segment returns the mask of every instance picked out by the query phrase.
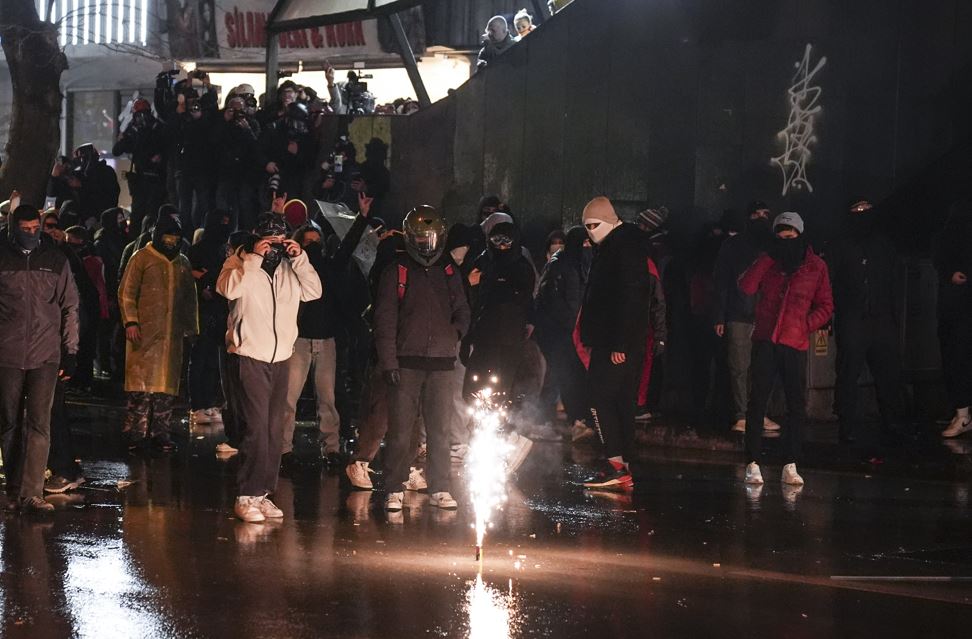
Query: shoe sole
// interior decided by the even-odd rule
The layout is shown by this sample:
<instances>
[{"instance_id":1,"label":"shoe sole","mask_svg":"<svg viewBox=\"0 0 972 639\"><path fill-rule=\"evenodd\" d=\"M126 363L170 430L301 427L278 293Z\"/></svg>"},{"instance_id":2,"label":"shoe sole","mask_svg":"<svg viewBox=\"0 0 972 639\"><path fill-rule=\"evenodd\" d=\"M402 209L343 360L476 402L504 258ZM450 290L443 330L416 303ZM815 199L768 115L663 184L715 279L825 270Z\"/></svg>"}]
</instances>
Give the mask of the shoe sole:
<instances>
[{"instance_id":1,"label":"shoe sole","mask_svg":"<svg viewBox=\"0 0 972 639\"><path fill-rule=\"evenodd\" d=\"M54 494L61 494L69 491L78 489L85 481L77 481L75 482L70 482L62 488L55 489L47 487L44 487L44 492Z\"/></svg>"},{"instance_id":2,"label":"shoe sole","mask_svg":"<svg viewBox=\"0 0 972 639\"><path fill-rule=\"evenodd\" d=\"M403 510L403 506L397 506L393 507L386 504L385 507L385 511L395 513L400 512Z\"/></svg>"},{"instance_id":3,"label":"shoe sole","mask_svg":"<svg viewBox=\"0 0 972 639\"><path fill-rule=\"evenodd\" d=\"M749 485L762 485L765 483L763 479L762 478L758 479L751 478L747 478L743 482Z\"/></svg>"},{"instance_id":4,"label":"shoe sole","mask_svg":"<svg viewBox=\"0 0 972 639\"><path fill-rule=\"evenodd\" d=\"M806 483L803 481L791 481L781 480L781 483L788 486L802 486Z\"/></svg>"},{"instance_id":5,"label":"shoe sole","mask_svg":"<svg viewBox=\"0 0 972 639\"><path fill-rule=\"evenodd\" d=\"M625 489L633 488L634 483L632 478L624 480L610 480L606 482L587 482L583 483L583 487L587 489L600 490Z\"/></svg>"},{"instance_id":6,"label":"shoe sole","mask_svg":"<svg viewBox=\"0 0 972 639\"><path fill-rule=\"evenodd\" d=\"M428 486L426 485L422 485L418 487L412 486L407 483L405 485L405 490L409 492L419 492L423 490L427 490Z\"/></svg>"},{"instance_id":7,"label":"shoe sole","mask_svg":"<svg viewBox=\"0 0 972 639\"><path fill-rule=\"evenodd\" d=\"M279 519L284 518L284 513L281 512L280 514L270 514L264 513L263 516L267 519Z\"/></svg>"},{"instance_id":8,"label":"shoe sole","mask_svg":"<svg viewBox=\"0 0 972 639\"><path fill-rule=\"evenodd\" d=\"M459 504L453 504L445 505L438 503L432 503L430 500L430 505L437 508L445 510L457 510Z\"/></svg>"},{"instance_id":9,"label":"shoe sole","mask_svg":"<svg viewBox=\"0 0 972 639\"><path fill-rule=\"evenodd\" d=\"M259 514L255 516L246 517L236 514L236 517L240 520L246 523L258 523L262 522L266 520L266 518L263 514Z\"/></svg>"}]
</instances>

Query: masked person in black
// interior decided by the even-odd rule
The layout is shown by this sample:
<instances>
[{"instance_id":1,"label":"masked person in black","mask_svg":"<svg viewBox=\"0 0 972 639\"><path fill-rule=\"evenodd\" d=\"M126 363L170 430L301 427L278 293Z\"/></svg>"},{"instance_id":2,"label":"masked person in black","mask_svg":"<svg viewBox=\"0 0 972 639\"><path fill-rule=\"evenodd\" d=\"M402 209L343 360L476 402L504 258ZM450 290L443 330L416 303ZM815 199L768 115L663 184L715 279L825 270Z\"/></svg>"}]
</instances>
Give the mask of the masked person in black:
<instances>
[{"instance_id":1,"label":"masked person in black","mask_svg":"<svg viewBox=\"0 0 972 639\"><path fill-rule=\"evenodd\" d=\"M190 247L188 256L195 281L200 324L199 336L193 345L190 356L188 376L191 417L195 423L208 423L222 421L221 413L217 403L218 392L220 387L219 352L222 348L228 312L226 300L215 292L216 280L227 256L227 245L231 231L232 219L229 212L214 208L207 216L202 238Z\"/></svg>"},{"instance_id":2,"label":"masked person in black","mask_svg":"<svg viewBox=\"0 0 972 639\"><path fill-rule=\"evenodd\" d=\"M503 221L491 227L485 252L477 258L469 279L473 304L473 319L469 334L464 343L464 350L470 352L467 358L463 394L467 398L487 387L518 409L526 398L539 392L542 380L528 378L521 369L528 351L527 341L533 329L533 295L536 281L534 267L521 251L518 229L512 221ZM509 442L514 449L508 461L508 467L512 472L524 461L532 446L532 441L511 431Z\"/></svg>"},{"instance_id":3,"label":"masked person in black","mask_svg":"<svg viewBox=\"0 0 972 639\"><path fill-rule=\"evenodd\" d=\"M212 209L214 202L215 181L214 162L216 158L215 148L211 143L211 132L216 124L217 114L216 93L212 90L206 91L200 98L192 88L181 93L174 113L167 118L170 134L175 142L175 177L179 209L183 217L181 221L184 235L191 239L194 230L202 226L205 221L204 216ZM204 80L208 85L208 74Z\"/></svg>"},{"instance_id":4,"label":"masked person in black","mask_svg":"<svg viewBox=\"0 0 972 639\"><path fill-rule=\"evenodd\" d=\"M542 404L547 410L547 419L554 420L558 395L564 404L568 421L572 426L572 440L577 441L593 436L595 432L585 423L590 415L584 385L585 371L573 345L572 337L587 283L593 256L590 239L582 225L568 230L563 248L554 253L541 274L536 304L536 339L547 361L547 377L541 397Z\"/></svg>"},{"instance_id":5,"label":"masked person in black","mask_svg":"<svg viewBox=\"0 0 972 639\"><path fill-rule=\"evenodd\" d=\"M253 227L259 208L258 186L265 175L259 143L260 126L246 105L246 97L236 96L229 99L221 117L217 117L211 131L211 143L216 152L216 173L217 177L216 196L216 206L232 214L235 226L246 231Z\"/></svg>"},{"instance_id":6,"label":"masked person in black","mask_svg":"<svg viewBox=\"0 0 972 639\"><path fill-rule=\"evenodd\" d=\"M939 279L938 308L938 329L946 391L955 412L942 436L946 438L956 437L972 430L972 415L969 410L972 403L972 285L969 281L972 273L972 201L959 201L952 205L937 244L935 256L935 264Z\"/></svg>"},{"instance_id":7,"label":"masked person in black","mask_svg":"<svg viewBox=\"0 0 972 639\"><path fill-rule=\"evenodd\" d=\"M713 330L725 343L729 379L730 407L734 432L745 432L748 397L753 326L755 319L755 297L746 295L738 287L737 280L753 263L762 251L770 245L773 235L769 208L762 202L756 201L750 204L744 231L732 234L722 243L716 259L714 275ZM779 425L768 417L764 417L764 431L779 431Z\"/></svg>"},{"instance_id":8,"label":"masked person in black","mask_svg":"<svg viewBox=\"0 0 972 639\"><path fill-rule=\"evenodd\" d=\"M130 449L139 449L151 444L164 453L176 449L170 437L173 407L180 390L184 339L198 335L197 302L190 262L180 253L182 234L178 220L166 215L160 217L154 228L151 242L144 248L136 252L127 266L119 284L119 303L127 340L125 382L128 404L123 430L128 435Z\"/></svg>"},{"instance_id":9,"label":"masked person in black","mask_svg":"<svg viewBox=\"0 0 972 639\"><path fill-rule=\"evenodd\" d=\"M317 145L311 133L307 107L301 103L293 102L286 107L285 115L268 126L261 136L260 145L262 154L267 160L264 168L271 181L270 187L271 195L285 196L289 199L304 199L304 182L315 161L317 153Z\"/></svg>"},{"instance_id":10,"label":"masked person in black","mask_svg":"<svg viewBox=\"0 0 972 639\"><path fill-rule=\"evenodd\" d=\"M79 216L79 222L83 224L90 219L97 220L104 210L117 206L120 189L114 169L101 159L98 151L93 144L88 143L80 146L74 151L73 158L69 161L60 161L54 165L50 187L50 194L55 196L58 204L70 199L76 203Z\"/></svg>"},{"instance_id":11,"label":"masked person in black","mask_svg":"<svg viewBox=\"0 0 972 639\"><path fill-rule=\"evenodd\" d=\"M142 218L155 212L166 199L166 150L168 143L165 126L153 115L151 105L147 99L139 98L134 101L132 108L132 120L113 147L112 154L117 157L123 154L130 154L133 169L126 174L132 199L132 228L140 228Z\"/></svg>"},{"instance_id":12,"label":"masked person in black","mask_svg":"<svg viewBox=\"0 0 972 639\"><path fill-rule=\"evenodd\" d=\"M858 418L859 378L865 362L874 380L883 431L887 436L906 421L905 395L899 352L897 274L903 273L895 246L882 227L878 213L866 199L856 197L847 205L847 231L830 249L828 259L835 306L834 320L837 344L837 376L835 392L836 411L840 421L840 439L846 442L853 441Z\"/></svg>"},{"instance_id":13,"label":"masked person in black","mask_svg":"<svg viewBox=\"0 0 972 639\"><path fill-rule=\"evenodd\" d=\"M0 242L0 320L0 432L7 498L16 506L26 510L53 510L53 506L43 499L44 478L49 450L52 402L58 377L68 380L74 373L79 336L78 295L67 258L42 231L38 209L21 203L9 215L7 232Z\"/></svg>"}]
</instances>

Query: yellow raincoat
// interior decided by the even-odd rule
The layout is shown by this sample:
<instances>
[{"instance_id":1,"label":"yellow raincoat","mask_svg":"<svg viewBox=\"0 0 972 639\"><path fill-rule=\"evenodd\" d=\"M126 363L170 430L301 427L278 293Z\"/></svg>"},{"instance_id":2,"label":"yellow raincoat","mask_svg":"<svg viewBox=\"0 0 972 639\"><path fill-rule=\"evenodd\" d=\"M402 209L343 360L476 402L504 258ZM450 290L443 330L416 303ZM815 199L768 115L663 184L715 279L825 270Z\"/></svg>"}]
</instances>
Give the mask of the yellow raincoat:
<instances>
[{"instance_id":1,"label":"yellow raincoat","mask_svg":"<svg viewBox=\"0 0 972 639\"><path fill-rule=\"evenodd\" d=\"M189 261L181 254L171 261L150 244L136 252L127 265L119 285L118 297L123 326L135 321L140 326L141 340L137 343L126 340L125 390L131 392L165 393L178 396L183 360L183 336L198 334L197 302L195 286Z\"/></svg>"}]
</instances>

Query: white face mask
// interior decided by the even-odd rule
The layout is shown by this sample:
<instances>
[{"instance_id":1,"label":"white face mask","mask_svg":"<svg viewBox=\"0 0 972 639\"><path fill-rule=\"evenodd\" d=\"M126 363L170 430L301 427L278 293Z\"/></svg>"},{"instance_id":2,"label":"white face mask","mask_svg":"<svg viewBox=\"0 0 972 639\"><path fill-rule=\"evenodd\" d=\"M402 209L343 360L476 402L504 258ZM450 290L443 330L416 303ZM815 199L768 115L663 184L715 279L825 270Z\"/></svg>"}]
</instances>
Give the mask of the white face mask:
<instances>
[{"instance_id":1,"label":"white face mask","mask_svg":"<svg viewBox=\"0 0 972 639\"><path fill-rule=\"evenodd\" d=\"M462 246L454 248L450 252L451 256L457 265L462 265L464 259L469 249L469 246Z\"/></svg>"},{"instance_id":2,"label":"white face mask","mask_svg":"<svg viewBox=\"0 0 972 639\"><path fill-rule=\"evenodd\" d=\"M591 241L595 244L599 244L616 228L622 223L620 219L613 225L602 220L594 218L584 219L584 224Z\"/></svg>"}]
</instances>

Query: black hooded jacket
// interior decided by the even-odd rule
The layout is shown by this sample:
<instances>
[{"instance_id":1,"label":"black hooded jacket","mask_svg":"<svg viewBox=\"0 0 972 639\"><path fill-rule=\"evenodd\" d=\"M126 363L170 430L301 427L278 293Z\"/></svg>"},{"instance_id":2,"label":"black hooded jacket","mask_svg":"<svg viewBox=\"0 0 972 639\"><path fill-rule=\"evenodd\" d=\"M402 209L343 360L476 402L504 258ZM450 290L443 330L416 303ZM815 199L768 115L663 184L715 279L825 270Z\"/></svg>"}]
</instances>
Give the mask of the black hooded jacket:
<instances>
[{"instance_id":1,"label":"black hooded jacket","mask_svg":"<svg viewBox=\"0 0 972 639\"><path fill-rule=\"evenodd\" d=\"M229 238L230 226L223 223L224 213L220 211L214 211L206 216L203 234L199 242L190 247L187 256L191 265L196 285L200 322L200 332L218 336L225 332L228 309L227 301L216 292L216 281L226 258L226 248ZM196 278L197 272L202 274Z\"/></svg>"},{"instance_id":2,"label":"black hooded jacket","mask_svg":"<svg viewBox=\"0 0 972 639\"><path fill-rule=\"evenodd\" d=\"M570 340L583 299L589 273L589 264L585 264L584 255L585 249L583 245L588 237L584 227L574 227L567 232L565 247L557 252L545 267L541 275L536 303L536 333L538 341L543 344L553 340L564 339Z\"/></svg>"},{"instance_id":3,"label":"black hooded jacket","mask_svg":"<svg viewBox=\"0 0 972 639\"><path fill-rule=\"evenodd\" d=\"M895 318L897 301L895 276L900 265L897 251L892 241L876 224L876 211L872 209L863 213L852 214L850 231L842 235L827 251L827 261L830 272L835 308L835 322L840 323L866 318Z\"/></svg>"},{"instance_id":4,"label":"black hooded jacket","mask_svg":"<svg viewBox=\"0 0 972 639\"><path fill-rule=\"evenodd\" d=\"M959 202L952 206L949 216L937 241L934 260L939 279L938 311L940 320L945 319L952 321L971 321L968 314L972 311L972 280L961 285L952 282L953 273L960 272L972 279L972 202Z\"/></svg>"},{"instance_id":5,"label":"black hooded jacket","mask_svg":"<svg viewBox=\"0 0 972 639\"><path fill-rule=\"evenodd\" d=\"M101 258L104 265L106 285L110 299L116 299L118 284L118 275L126 243L126 239L117 221L118 214L124 211L118 207L105 210L101 215L101 228L96 235L94 242L95 253Z\"/></svg>"},{"instance_id":6,"label":"black hooded jacket","mask_svg":"<svg viewBox=\"0 0 972 639\"><path fill-rule=\"evenodd\" d=\"M514 239L513 245L507 250L500 250L491 245L476 261L476 266L481 272L480 284L473 288L474 307L472 328L468 340L475 345L516 345L523 342L527 324L532 323L533 294L535 289L536 277L533 265L522 253L517 230L513 224L503 222L492 228L491 235L505 234Z\"/></svg>"},{"instance_id":7,"label":"black hooded jacket","mask_svg":"<svg viewBox=\"0 0 972 639\"><path fill-rule=\"evenodd\" d=\"M580 338L584 346L629 354L642 353L646 348L649 326L653 326L655 342L666 340L665 305L658 279L651 274L648 267L648 254L643 232L633 225L624 223L608 235L596 249L582 308L580 323Z\"/></svg>"}]
</instances>

